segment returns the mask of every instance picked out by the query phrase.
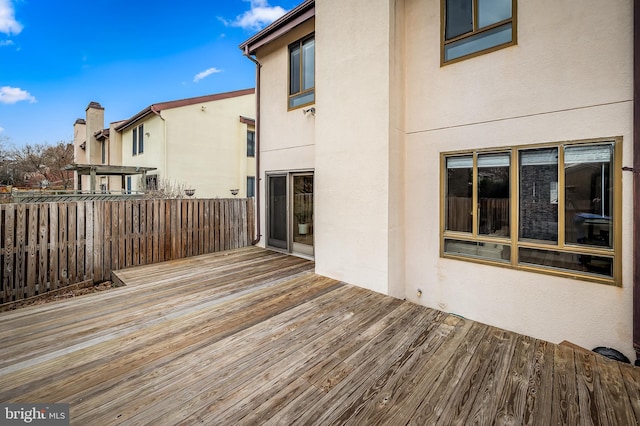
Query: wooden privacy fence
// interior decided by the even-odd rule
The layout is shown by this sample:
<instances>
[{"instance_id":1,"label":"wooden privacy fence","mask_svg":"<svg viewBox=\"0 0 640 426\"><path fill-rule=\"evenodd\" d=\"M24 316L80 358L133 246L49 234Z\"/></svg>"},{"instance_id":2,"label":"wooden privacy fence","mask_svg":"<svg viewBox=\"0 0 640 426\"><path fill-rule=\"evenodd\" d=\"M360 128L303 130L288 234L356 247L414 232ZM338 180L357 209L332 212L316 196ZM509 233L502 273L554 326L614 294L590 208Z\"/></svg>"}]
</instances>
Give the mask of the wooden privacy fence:
<instances>
[{"instance_id":1,"label":"wooden privacy fence","mask_svg":"<svg viewBox=\"0 0 640 426\"><path fill-rule=\"evenodd\" d=\"M19 300L84 282L100 282L110 279L112 270L188 257L251 245L254 233L254 208L252 199L155 199L148 200L98 201L0 205L0 276L2 280L0 291L0 304Z\"/></svg>"}]
</instances>

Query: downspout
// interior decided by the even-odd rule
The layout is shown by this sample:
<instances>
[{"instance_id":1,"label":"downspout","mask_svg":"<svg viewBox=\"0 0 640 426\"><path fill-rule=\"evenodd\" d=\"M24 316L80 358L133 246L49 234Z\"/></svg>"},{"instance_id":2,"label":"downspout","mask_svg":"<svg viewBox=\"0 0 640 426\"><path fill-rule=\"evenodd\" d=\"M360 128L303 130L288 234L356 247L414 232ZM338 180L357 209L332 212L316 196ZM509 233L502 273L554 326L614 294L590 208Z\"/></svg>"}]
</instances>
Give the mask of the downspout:
<instances>
[{"instance_id":1,"label":"downspout","mask_svg":"<svg viewBox=\"0 0 640 426\"><path fill-rule=\"evenodd\" d=\"M633 55L634 55L633 76L633 166L633 344L636 354L635 366L640 366L640 92L640 7L636 0L634 8Z\"/></svg>"},{"instance_id":2,"label":"downspout","mask_svg":"<svg viewBox=\"0 0 640 426\"><path fill-rule=\"evenodd\" d=\"M260 127L261 123L260 116L260 94L261 68L262 66L258 60L251 56L248 50L248 45L245 45L243 55L256 64L256 114L255 137L255 150L256 172L256 180L255 203L256 207L255 211L256 217L256 238L252 241L252 245L256 245L261 239L261 228L260 201L261 197L260 188L261 187L260 183L261 179L260 174Z\"/></svg>"}]
</instances>

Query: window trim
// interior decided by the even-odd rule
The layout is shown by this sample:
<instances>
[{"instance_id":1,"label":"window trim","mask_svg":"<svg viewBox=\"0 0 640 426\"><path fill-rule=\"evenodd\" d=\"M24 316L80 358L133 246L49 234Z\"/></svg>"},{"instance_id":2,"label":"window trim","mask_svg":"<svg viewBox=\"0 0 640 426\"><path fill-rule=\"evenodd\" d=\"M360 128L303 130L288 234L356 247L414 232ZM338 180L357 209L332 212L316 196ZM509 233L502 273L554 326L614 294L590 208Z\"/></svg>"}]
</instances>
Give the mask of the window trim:
<instances>
[{"instance_id":1,"label":"window trim","mask_svg":"<svg viewBox=\"0 0 640 426\"><path fill-rule=\"evenodd\" d=\"M473 2L473 28L472 32L455 37L450 40L446 40L446 0L440 0L441 6L441 41L440 46L441 54L440 63L441 67L447 65L455 63L478 56L493 52L510 46L517 45L517 0L512 0L512 13L511 18L490 25L480 29L477 27L478 23L478 11L477 2L480 0L469 0ZM500 44L449 60L445 60L445 45L454 43L492 30L507 24L511 22L512 30L512 36L510 42Z\"/></svg>"},{"instance_id":2,"label":"window trim","mask_svg":"<svg viewBox=\"0 0 640 426\"><path fill-rule=\"evenodd\" d=\"M622 287L622 136L614 137L544 143L536 144L440 152L440 257L544 274ZM614 186L611 218L613 216L613 248L602 248L595 246L583 246L566 242L564 221L565 207L564 191L565 181L563 148L558 150L562 153L558 159L558 240L555 244L543 243L519 239L520 228L519 220L520 202L519 191L520 187L519 176L520 165L518 159L519 154L522 150L589 145L612 143L614 152L612 165ZM510 173L510 235L506 237L487 236L478 234L477 223L477 209L473 216L473 227L470 233L446 230L446 192L447 170L446 159L453 156L474 155L472 205L477 205L477 154L507 152L511 152ZM612 258L612 278L565 269L554 269L550 267L519 263L519 248L537 249L555 252L581 254ZM510 260L502 261L445 252L445 241L450 239L476 243L501 244L510 247Z\"/></svg>"},{"instance_id":3,"label":"window trim","mask_svg":"<svg viewBox=\"0 0 640 426\"><path fill-rule=\"evenodd\" d=\"M310 89L302 91L302 79L303 71L302 62L303 56L301 53L299 66L300 74L300 91L293 94L290 93L291 85L291 49L295 46L299 46L302 53L302 46L304 42L313 39L315 40L315 31L303 37L288 45L287 52L287 64L288 68L287 75L287 111L291 111L315 104L315 46L314 49L314 86ZM303 96L310 93L313 93L313 100L309 102L295 106L291 106L292 99Z\"/></svg>"}]
</instances>

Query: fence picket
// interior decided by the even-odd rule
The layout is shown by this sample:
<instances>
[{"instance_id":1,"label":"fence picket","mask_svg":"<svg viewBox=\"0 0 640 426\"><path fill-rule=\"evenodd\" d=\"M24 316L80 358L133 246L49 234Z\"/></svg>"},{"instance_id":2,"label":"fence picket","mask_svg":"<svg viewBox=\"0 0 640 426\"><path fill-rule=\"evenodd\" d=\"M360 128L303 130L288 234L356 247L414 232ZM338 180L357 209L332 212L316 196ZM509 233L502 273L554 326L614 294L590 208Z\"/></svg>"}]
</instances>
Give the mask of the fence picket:
<instances>
[{"instance_id":1,"label":"fence picket","mask_svg":"<svg viewBox=\"0 0 640 426\"><path fill-rule=\"evenodd\" d=\"M15 240L14 236L15 228L15 205L8 205L5 211L5 221L4 225L5 235L4 266L4 273L3 281L5 288L5 292L4 301L10 301L15 300L14 297L15 272L14 267L14 244Z\"/></svg>"},{"instance_id":2,"label":"fence picket","mask_svg":"<svg viewBox=\"0 0 640 426\"><path fill-rule=\"evenodd\" d=\"M12 302L89 280L97 283L110 278L112 270L199 255L248 245L252 239L254 224L253 200L222 199L210 200L189 199L161 200L98 201L0 205L0 278L2 282L0 289L0 304Z\"/></svg>"},{"instance_id":3,"label":"fence picket","mask_svg":"<svg viewBox=\"0 0 640 426\"><path fill-rule=\"evenodd\" d=\"M38 214L39 210L37 205L33 205L29 207L28 218L28 251L26 281L28 298L37 294L37 290L36 286L37 282L37 266L38 264L37 259L38 237Z\"/></svg>"},{"instance_id":4,"label":"fence picket","mask_svg":"<svg viewBox=\"0 0 640 426\"><path fill-rule=\"evenodd\" d=\"M48 253L48 245L49 213L49 204L43 204L45 203L39 205L39 235L38 264L39 275L38 276L38 293L42 294L48 290L47 287L49 274L48 273L48 262L49 258Z\"/></svg>"},{"instance_id":5,"label":"fence picket","mask_svg":"<svg viewBox=\"0 0 640 426\"><path fill-rule=\"evenodd\" d=\"M72 283L76 282L77 272L77 213L78 208L77 203L69 203L68 218L68 273L69 283Z\"/></svg>"}]
</instances>

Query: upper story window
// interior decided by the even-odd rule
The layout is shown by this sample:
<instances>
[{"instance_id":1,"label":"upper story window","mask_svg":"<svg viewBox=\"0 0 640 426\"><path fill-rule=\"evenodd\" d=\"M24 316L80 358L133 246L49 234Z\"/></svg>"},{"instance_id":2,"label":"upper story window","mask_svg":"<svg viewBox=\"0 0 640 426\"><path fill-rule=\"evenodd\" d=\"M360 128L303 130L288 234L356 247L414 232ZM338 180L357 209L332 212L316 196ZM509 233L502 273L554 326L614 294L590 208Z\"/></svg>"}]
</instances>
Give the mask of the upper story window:
<instances>
[{"instance_id":1,"label":"upper story window","mask_svg":"<svg viewBox=\"0 0 640 426\"><path fill-rule=\"evenodd\" d=\"M247 131L247 157L255 157L255 131Z\"/></svg>"},{"instance_id":2,"label":"upper story window","mask_svg":"<svg viewBox=\"0 0 640 426\"><path fill-rule=\"evenodd\" d=\"M443 5L442 56L442 63L459 60L471 56L499 49L516 43L516 0L441 0Z\"/></svg>"},{"instance_id":3,"label":"upper story window","mask_svg":"<svg viewBox=\"0 0 640 426\"><path fill-rule=\"evenodd\" d=\"M144 128L142 124L132 130L132 155L142 154L144 151Z\"/></svg>"},{"instance_id":4,"label":"upper story window","mask_svg":"<svg viewBox=\"0 0 640 426\"><path fill-rule=\"evenodd\" d=\"M103 140L101 144L101 160L102 164L105 164L106 162L106 147L107 141L105 140Z\"/></svg>"},{"instance_id":5,"label":"upper story window","mask_svg":"<svg viewBox=\"0 0 640 426\"><path fill-rule=\"evenodd\" d=\"M292 109L315 103L315 39L313 34L312 36L302 39L294 43L289 46L289 91L288 108Z\"/></svg>"},{"instance_id":6,"label":"upper story window","mask_svg":"<svg viewBox=\"0 0 640 426\"><path fill-rule=\"evenodd\" d=\"M516 268L617 285L621 283L621 255L620 250L621 228L621 175L621 141L614 139L589 142L549 144L490 150L476 150L442 155L442 224L441 254L446 257L473 260Z\"/></svg>"}]
</instances>

